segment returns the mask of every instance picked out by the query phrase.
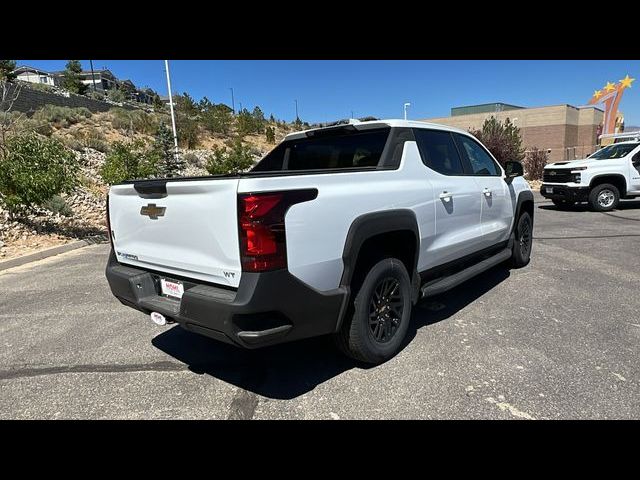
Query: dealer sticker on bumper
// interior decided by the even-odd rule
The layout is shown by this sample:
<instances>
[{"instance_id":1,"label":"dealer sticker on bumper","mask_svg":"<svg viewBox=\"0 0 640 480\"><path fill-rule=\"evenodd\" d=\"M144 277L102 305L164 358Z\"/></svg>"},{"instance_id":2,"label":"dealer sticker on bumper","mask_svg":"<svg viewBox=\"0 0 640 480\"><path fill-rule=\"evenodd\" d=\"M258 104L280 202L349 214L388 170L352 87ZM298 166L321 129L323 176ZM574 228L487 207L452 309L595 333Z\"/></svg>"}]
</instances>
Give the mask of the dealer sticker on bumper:
<instances>
[{"instance_id":1,"label":"dealer sticker on bumper","mask_svg":"<svg viewBox=\"0 0 640 480\"><path fill-rule=\"evenodd\" d=\"M551 187L546 187L546 193L550 193L549 194L553 193L553 188Z\"/></svg>"},{"instance_id":2,"label":"dealer sticker on bumper","mask_svg":"<svg viewBox=\"0 0 640 480\"><path fill-rule=\"evenodd\" d=\"M163 294L180 299L182 298L184 291L184 287L182 283L171 281L161 278L161 290Z\"/></svg>"}]
</instances>

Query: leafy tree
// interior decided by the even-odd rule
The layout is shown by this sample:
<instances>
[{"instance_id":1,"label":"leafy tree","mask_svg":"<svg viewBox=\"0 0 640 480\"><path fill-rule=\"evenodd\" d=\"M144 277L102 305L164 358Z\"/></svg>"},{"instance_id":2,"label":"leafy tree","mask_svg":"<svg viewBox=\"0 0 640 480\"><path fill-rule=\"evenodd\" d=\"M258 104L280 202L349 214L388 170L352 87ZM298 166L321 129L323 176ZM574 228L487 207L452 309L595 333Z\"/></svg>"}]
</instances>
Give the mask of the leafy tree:
<instances>
[{"instance_id":1,"label":"leafy tree","mask_svg":"<svg viewBox=\"0 0 640 480\"><path fill-rule=\"evenodd\" d=\"M157 157L158 173L168 177L180 176L184 168L184 161L178 156L176 156L172 132L164 123L160 123L157 131L155 137L153 149Z\"/></svg>"},{"instance_id":2,"label":"leafy tree","mask_svg":"<svg viewBox=\"0 0 640 480\"><path fill-rule=\"evenodd\" d=\"M71 93L84 94L88 87L82 81L80 75L82 71L81 63L77 60L69 60L62 75L62 87Z\"/></svg>"},{"instance_id":3,"label":"leafy tree","mask_svg":"<svg viewBox=\"0 0 640 480\"><path fill-rule=\"evenodd\" d=\"M131 143L117 142L113 143L110 151L107 155L104 163L100 170L100 174L104 181L109 184L119 183L126 180L147 178L158 174L158 155L154 152L145 150L144 143L140 139Z\"/></svg>"},{"instance_id":4,"label":"leafy tree","mask_svg":"<svg viewBox=\"0 0 640 480\"><path fill-rule=\"evenodd\" d=\"M483 143L490 151L499 163L504 166L506 161L522 161L525 154L525 150L523 146L519 128L514 125L508 117L503 124L493 116L485 120L481 130L470 131L471 133Z\"/></svg>"},{"instance_id":5,"label":"leafy tree","mask_svg":"<svg viewBox=\"0 0 640 480\"><path fill-rule=\"evenodd\" d=\"M269 122L273 124L274 123L276 123L276 120L273 114L270 114L269 121Z\"/></svg>"},{"instance_id":6,"label":"leafy tree","mask_svg":"<svg viewBox=\"0 0 640 480\"><path fill-rule=\"evenodd\" d=\"M79 168L79 164L74 154L55 139L42 139L34 133L14 136L7 140L5 154L0 160L0 199L12 215L24 211L28 211L37 205L41 205L56 195L63 192L70 192L77 184L77 175Z\"/></svg>"},{"instance_id":7,"label":"leafy tree","mask_svg":"<svg viewBox=\"0 0 640 480\"><path fill-rule=\"evenodd\" d=\"M275 131L274 127L270 126L267 126L265 130L265 134L267 142L273 144L275 143Z\"/></svg>"},{"instance_id":8,"label":"leafy tree","mask_svg":"<svg viewBox=\"0 0 640 480\"><path fill-rule=\"evenodd\" d=\"M16 60L0 60L0 81L11 81L15 79L16 75L14 71L16 67Z\"/></svg>"},{"instance_id":9,"label":"leafy tree","mask_svg":"<svg viewBox=\"0 0 640 480\"><path fill-rule=\"evenodd\" d=\"M303 123L299 117L297 117L295 121L293 123L294 128L298 130L302 129L303 125Z\"/></svg>"},{"instance_id":10,"label":"leafy tree","mask_svg":"<svg viewBox=\"0 0 640 480\"><path fill-rule=\"evenodd\" d=\"M209 173L213 175L220 174L238 173L247 169L253 165L253 161L250 147L243 144L239 137L234 140L230 149L226 147L215 147L212 154L207 158L206 168Z\"/></svg>"},{"instance_id":11,"label":"leafy tree","mask_svg":"<svg viewBox=\"0 0 640 480\"><path fill-rule=\"evenodd\" d=\"M536 147L532 147L525 155L523 162L523 166L525 173L525 178L529 180L538 180L542 179L544 167L548 164L548 155L545 150L541 150Z\"/></svg>"}]
</instances>

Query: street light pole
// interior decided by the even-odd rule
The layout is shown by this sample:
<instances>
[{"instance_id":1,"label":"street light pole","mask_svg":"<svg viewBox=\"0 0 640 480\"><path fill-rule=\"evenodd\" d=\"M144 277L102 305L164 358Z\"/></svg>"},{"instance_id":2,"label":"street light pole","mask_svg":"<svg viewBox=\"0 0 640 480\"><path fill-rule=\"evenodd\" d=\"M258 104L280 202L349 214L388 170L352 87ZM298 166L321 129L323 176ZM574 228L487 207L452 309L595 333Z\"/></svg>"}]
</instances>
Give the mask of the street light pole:
<instances>
[{"instance_id":1,"label":"street light pole","mask_svg":"<svg viewBox=\"0 0 640 480\"><path fill-rule=\"evenodd\" d=\"M296 120L297 121L299 117L298 112L298 103L297 99L293 101L295 101Z\"/></svg>"},{"instance_id":2,"label":"street light pole","mask_svg":"<svg viewBox=\"0 0 640 480\"><path fill-rule=\"evenodd\" d=\"M408 108L411 104L407 102L408 103L404 103L404 120L407 120L407 106Z\"/></svg>"},{"instance_id":3,"label":"street light pole","mask_svg":"<svg viewBox=\"0 0 640 480\"><path fill-rule=\"evenodd\" d=\"M231 93L232 103L232 109L234 116L235 114L235 110L234 93L232 86L230 89Z\"/></svg>"},{"instance_id":4,"label":"street light pole","mask_svg":"<svg viewBox=\"0 0 640 480\"><path fill-rule=\"evenodd\" d=\"M172 91L171 86L168 60L165 60L165 66L168 89L168 91L170 108L172 123L175 151L175 155L176 161L178 158L178 144L176 126L174 109L172 97Z\"/></svg>"},{"instance_id":5,"label":"street light pole","mask_svg":"<svg viewBox=\"0 0 640 480\"><path fill-rule=\"evenodd\" d=\"M93 66L92 60L90 60L90 66L92 77L93 87L94 93L96 90L96 85Z\"/></svg>"}]
</instances>

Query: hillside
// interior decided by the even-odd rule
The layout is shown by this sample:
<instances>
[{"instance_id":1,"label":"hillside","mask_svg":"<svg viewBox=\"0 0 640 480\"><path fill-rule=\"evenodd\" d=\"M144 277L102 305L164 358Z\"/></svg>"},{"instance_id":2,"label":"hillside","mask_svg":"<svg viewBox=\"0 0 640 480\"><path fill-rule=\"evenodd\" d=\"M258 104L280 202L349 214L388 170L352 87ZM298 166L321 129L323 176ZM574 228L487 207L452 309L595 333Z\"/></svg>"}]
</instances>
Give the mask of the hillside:
<instances>
[{"instance_id":1,"label":"hillside","mask_svg":"<svg viewBox=\"0 0 640 480\"><path fill-rule=\"evenodd\" d=\"M139 140L150 146L154 139L153 134L160 122L170 125L170 117L163 113L128 112L121 109L92 114L86 110L80 114L69 109L49 106L29 118L22 116L17 122L15 132L35 131L42 135L60 140L76 157L80 163L79 185L72 193L60 195L68 207L60 209L65 215L40 207L27 215L11 219L8 211L0 207L0 260L24 255L43 248L63 244L78 239L93 239L106 242L105 201L108 185L102 180L99 171L111 146L116 142L130 142ZM193 148L180 148L180 154L187 164L183 174L187 176L208 175L204 165L215 147L222 147L238 135L236 122L231 125L227 134L211 133L201 125L197 125L197 146ZM242 135L242 142L249 147L255 162L275 145L267 141L265 133ZM264 122L274 128L276 143L293 130L292 126L283 122Z\"/></svg>"}]
</instances>

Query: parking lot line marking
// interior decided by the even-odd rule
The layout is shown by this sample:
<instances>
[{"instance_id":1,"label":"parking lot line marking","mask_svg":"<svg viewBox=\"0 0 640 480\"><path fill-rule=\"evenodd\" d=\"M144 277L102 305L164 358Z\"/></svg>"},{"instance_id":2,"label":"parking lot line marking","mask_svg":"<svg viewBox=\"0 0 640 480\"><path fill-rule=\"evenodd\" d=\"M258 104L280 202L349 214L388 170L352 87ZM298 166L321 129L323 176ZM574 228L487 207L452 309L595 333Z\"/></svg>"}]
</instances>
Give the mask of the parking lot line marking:
<instances>
[{"instance_id":1,"label":"parking lot line marking","mask_svg":"<svg viewBox=\"0 0 640 480\"><path fill-rule=\"evenodd\" d=\"M531 420L535 420L535 418L527 413L519 410L514 406L506 402L496 400L492 397L485 398L486 401L495 405L502 411L506 411L515 417L520 418Z\"/></svg>"}]
</instances>

